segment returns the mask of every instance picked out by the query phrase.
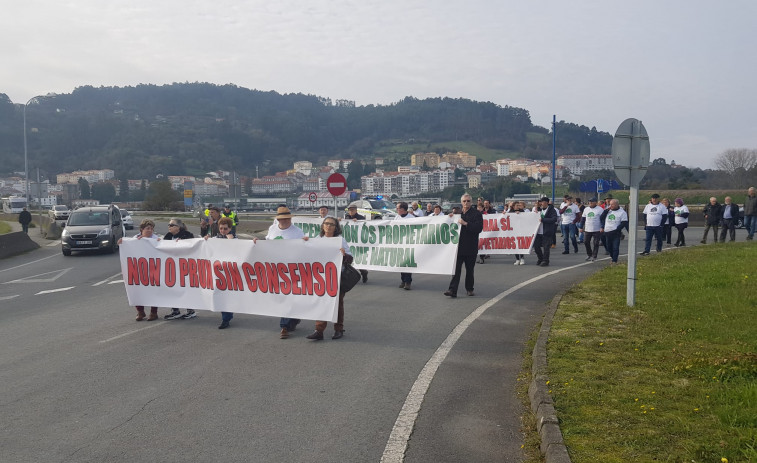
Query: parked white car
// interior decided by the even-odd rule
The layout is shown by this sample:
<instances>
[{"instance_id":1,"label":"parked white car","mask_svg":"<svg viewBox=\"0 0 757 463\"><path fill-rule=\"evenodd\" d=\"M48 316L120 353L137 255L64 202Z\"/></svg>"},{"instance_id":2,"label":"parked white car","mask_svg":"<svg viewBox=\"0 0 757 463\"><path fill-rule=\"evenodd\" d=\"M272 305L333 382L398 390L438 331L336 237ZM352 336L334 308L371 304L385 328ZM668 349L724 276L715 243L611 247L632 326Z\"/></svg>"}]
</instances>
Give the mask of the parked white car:
<instances>
[{"instance_id":1,"label":"parked white car","mask_svg":"<svg viewBox=\"0 0 757 463\"><path fill-rule=\"evenodd\" d=\"M54 221L61 221L65 222L68 218L71 212L67 206L63 205L54 205L48 212L50 219Z\"/></svg>"},{"instance_id":2,"label":"parked white car","mask_svg":"<svg viewBox=\"0 0 757 463\"><path fill-rule=\"evenodd\" d=\"M133 221L133 219L129 212L130 211L124 210L126 209L121 209L120 212L121 212L122 222L125 229L130 230L134 228Z\"/></svg>"}]
</instances>

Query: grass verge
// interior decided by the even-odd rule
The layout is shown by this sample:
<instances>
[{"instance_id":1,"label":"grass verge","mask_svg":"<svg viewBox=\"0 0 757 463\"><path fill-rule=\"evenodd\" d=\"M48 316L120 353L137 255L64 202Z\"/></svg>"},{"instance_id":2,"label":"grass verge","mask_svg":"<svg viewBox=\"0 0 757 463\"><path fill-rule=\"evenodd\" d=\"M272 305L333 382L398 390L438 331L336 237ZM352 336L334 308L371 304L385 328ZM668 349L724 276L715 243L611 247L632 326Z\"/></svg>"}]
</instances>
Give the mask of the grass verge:
<instances>
[{"instance_id":1,"label":"grass verge","mask_svg":"<svg viewBox=\"0 0 757 463\"><path fill-rule=\"evenodd\" d=\"M10 233L12 229L10 225L6 222L2 221L0 221L0 234L3 234Z\"/></svg>"},{"instance_id":2,"label":"grass verge","mask_svg":"<svg viewBox=\"0 0 757 463\"><path fill-rule=\"evenodd\" d=\"M641 462L654 461L687 462L757 462L757 275L755 271L757 248L753 243L729 243L688 248L642 259L638 262L636 304L632 309L626 306L626 266L610 267L572 289L564 296L554 320L548 344L549 385L572 462Z\"/></svg>"}]
</instances>

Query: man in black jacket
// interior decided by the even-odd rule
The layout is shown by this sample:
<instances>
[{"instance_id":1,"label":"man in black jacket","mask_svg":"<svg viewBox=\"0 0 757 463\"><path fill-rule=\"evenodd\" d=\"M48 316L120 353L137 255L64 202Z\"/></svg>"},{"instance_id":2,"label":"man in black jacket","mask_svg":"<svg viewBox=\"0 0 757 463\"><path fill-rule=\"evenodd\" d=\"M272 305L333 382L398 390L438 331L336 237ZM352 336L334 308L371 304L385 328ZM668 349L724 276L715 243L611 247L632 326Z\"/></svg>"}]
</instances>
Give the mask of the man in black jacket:
<instances>
[{"instance_id":1,"label":"man in black jacket","mask_svg":"<svg viewBox=\"0 0 757 463\"><path fill-rule=\"evenodd\" d=\"M465 286L468 296L474 296L474 268L478 251L479 235L483 229L483 218L481 212L476 207L472 207L472 197L468 194L464 194L461 198L462 207L463 209L458 222L461 226L459 236L455 273L449 285L449 289L443 294L452 298L457 297L457 292L461 275L462 265L465 264L466 272Z\"/></svg>"},{"instance_id":2,"label":"man in black jacket","mask_svg":"<svg viewBox=\"0 0 757 463\"><path fill-rule=\"evenodd\" d=\"M22 211L19 215L18 221L21 225L24 233L28 234L29 225L32 221L32 217L30 213L25 206Z\"/></svg>"},{"instance_id":3,"label":"man in black jacket","mask_svg":"<svg viewBox=\"0 0 757 463\"><path fill-rule=\"evenodd\" d=\"M557 213L554 207L550 202L549 197L542 197L537 211L540 215L540 225L535 238L533 246L537 257L537 265L545 267L549 265L549 259L551 246L555 242L556 228L558 217Z\"/></svg>"},{"instance_id":4,"label":"man in black jacket","mask_svg":"<svg viewBox=\"0 0 757 463\"><path fill-rule=\"evenodd\" d=\"M722 206L717 201L716 197L711 197L709 203L704 207L703 212L705 219L705 227L703 237L701 241L702 244L706 244L708 233L711 227L714 233L713 234L714 242L717 243L718 239L718 227L722 217Z\"/></svg>"},{"instance_id":5,"label":"man in black jacket","mask_svg":"<svg viewBox=\"0 0 757 463\"><path fill-rule=\"evenodd\" d=\"M730 241L735 241L735 233L736 223L738 222L739 214L739 206L733 202L731 197L725 197L725 203L722 207L722 227L720 237L720 242L725 242L726 233L730 231Z\"/></svg>"}]
</instances>

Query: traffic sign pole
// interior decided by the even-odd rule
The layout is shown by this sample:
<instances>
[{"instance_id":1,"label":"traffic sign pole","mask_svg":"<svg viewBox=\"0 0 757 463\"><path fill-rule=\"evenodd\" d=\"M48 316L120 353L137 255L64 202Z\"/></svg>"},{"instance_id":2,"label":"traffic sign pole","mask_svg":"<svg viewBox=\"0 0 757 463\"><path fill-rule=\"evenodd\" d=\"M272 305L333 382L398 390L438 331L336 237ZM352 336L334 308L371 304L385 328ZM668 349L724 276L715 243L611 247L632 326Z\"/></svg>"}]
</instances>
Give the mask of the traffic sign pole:
<instances>
[{"instance_id":1,"label":"traffic sign pole","mask_svg":"<svg viewBox=\"0 0 757 463\"><path fill-rule=\"evenodd\" d=\"M612 154L615 173L622 182L630 187L629 196L629 209L627 213L629 220L628 264L627 275L627 306L631 307L635 306L635 299L637 247L638 205L638 187L648 168L650 155L649 137L641 121L632 118L623 121L616 132L612 146Z\"/></svg>"}]
</instances>

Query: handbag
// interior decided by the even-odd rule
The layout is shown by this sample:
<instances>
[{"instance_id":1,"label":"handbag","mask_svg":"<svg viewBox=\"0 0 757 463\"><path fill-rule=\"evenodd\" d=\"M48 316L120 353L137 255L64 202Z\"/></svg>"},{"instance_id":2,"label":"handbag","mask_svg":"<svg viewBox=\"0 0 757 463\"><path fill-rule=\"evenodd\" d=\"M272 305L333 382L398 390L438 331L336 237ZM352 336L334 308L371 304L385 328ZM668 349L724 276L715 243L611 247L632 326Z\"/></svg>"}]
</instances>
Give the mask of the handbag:
<instances>
[{"instance_id":1,"label":"handbag","mask_svg":"<svg viewBox=\"0 0 757 463\"><path fill-rule=\"evenodd\" d=\"M343 293L349 292L361 279L361 273L350 264L343 264L340 281L340 291Z\"/></svg>"}]
</instances>

